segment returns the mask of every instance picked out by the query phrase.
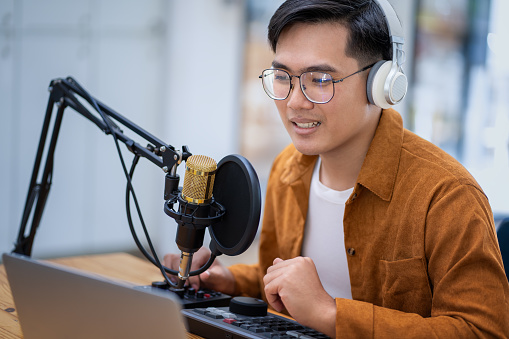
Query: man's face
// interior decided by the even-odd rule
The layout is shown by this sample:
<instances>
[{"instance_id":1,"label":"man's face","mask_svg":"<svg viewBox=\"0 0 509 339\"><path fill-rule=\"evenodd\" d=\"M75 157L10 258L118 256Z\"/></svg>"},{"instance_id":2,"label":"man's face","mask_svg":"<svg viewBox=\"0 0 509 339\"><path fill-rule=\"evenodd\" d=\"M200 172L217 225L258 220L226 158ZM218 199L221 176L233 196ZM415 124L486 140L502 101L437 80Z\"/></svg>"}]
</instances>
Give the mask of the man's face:
<instances>
[{"instance_id":1,"label":"man's face","mask_svg":"<svg viewBox=\"0 0 509 339\"><path fill-rule=\"evenodd\" d=\"M295 147L302 153L310 155L320 154L324 159L328 156L348 155L360 148L369 146L380 115L380 109L368 103L366 92L366 82L368 71L347 78L343 82L335 83L335 93L333 99L325 104L315 104L306 99L301 90L297 78L293 79L294 87L288 98L282 101L275 101L278 111ZM273 67L284 69L292 75L298 75L307 71L320 71L328 73L336 80L352 74L367 65L359 65L356 59L346 56L345 51L348 35L348 30L342 25L333 23L313 24L298 23L283 31L279 38L273 63Z\"/></svg>"}]
</instances>

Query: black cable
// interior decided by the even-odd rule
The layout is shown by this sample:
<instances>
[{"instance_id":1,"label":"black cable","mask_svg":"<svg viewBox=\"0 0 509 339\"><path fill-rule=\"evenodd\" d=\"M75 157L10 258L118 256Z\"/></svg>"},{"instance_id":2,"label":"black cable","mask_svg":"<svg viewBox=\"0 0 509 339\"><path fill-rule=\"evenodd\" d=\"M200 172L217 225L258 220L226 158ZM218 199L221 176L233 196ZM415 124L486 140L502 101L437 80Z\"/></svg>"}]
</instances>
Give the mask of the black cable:
<instances>
[{"instance_id":1,"label":"black cable","mask_svg":"<svg viewBox=\"0 0 509 339\"><path fill-rule=\"evenodd\" d=\"M141 243L136 233L132 219L131 215L130 202L130 191L126 186L126 209L129 227L134 240L138 248L147 259L155 265L158 266L157 262L146 250ZM211 266L217 255L212 252L208 261L200 269L190 272L190 276L198 275L204 272ZM133 159L132 167L129 173L131 180L133 176L135 168L140 157L138 154ZM173 270L163 265L162 264L162 268L167 272L173 275L178 275L178 271ZM141 222L145 231L146 229L141 213L139 213L140 222ZM146 231L145 233L150 246L150 237Z\"/></svg>"},{"instance_id":2,"label":"black cable","mask_svg":"<svg viewBox=\"0 0 509 339\"><path fill-rule=\"evenodd\" d=\"M129 226L135 242L139 249L146 258L159 268L166 282L171 286L177 286L171 282L165 272L167 272L173 275L178 275L178 271L173 270L161 264L154 247L152 243L142 216L141 210L133 188L131 178L134 173L135 168L140 156L136 154L134 158L130 173L128 173L119 145L117 135L113 131L118 126L112 126L112 122L100 108L95 99L77 82L73 78L69 77L66 79L76 86L81 93L80 93L94 108L99 114L111 133L113 137L125 177L127 181L126 194L126 209ZM134 228L130 211L130 194L132 194L138 215L153 257L147 252L139 240L139 239ZM212 264L216 257L215 253L211 253L209 260L200 269L190 272L189 276L199 275L208 269Z\"/></svg>"},{"instance_id":3,"label":"black cable","mask_svg":"<svg viewBox=\"0 0 509 339\"><path fill-rule=\"evenodd\" d=\"M82 96L90 103L99 114L113 136L118 155L121 163L124 174L127 180L127 190L132 193L136 208L149 245L151 251L153 255L153 262L160 270L167 283L173 286L173 284L166 275L165 269L159 260L151 241L141 214L141 210L132 185L131 179L126 167L121 151L116 133L113 132L114 128L111 122L104 112L100 108L95 99L78 83L72 78L67 79L74 84L81 92ZM137 160L134 160L132 170L134 171ZM139 239L136 237L135 242L139 243ZM129 213L128 219L132 220ZM135 159L140 157L135 155Z\"/></svg>"},{"instance_id":4,"label":"black cable","mask_svg":"<svg viewBox=\"0 0 509 339\"><path fill-rule=\"evenodd\" d=\"M170 269L162 265L158 258L147 229L134 193L134 190L127 185L126 190L126 209L128 221L129 226L133 237L135 242L139 249L149 261L150 261L159 268L166 282L170 286L176 287L177 285L172 282L171 281L166 274L167 269L172 275L177 275L178 272ZM133 199L135 203L138 214L139 219L145 234L147 242L153 255L153 257L147 252L139 240L135 230L131 215L130 202L130 196L131 192L133 195ZM140 157L139 155L134 155L133 161L129 175L130 179L132 180L135 168Z\"/></svg>"}]
</instances>

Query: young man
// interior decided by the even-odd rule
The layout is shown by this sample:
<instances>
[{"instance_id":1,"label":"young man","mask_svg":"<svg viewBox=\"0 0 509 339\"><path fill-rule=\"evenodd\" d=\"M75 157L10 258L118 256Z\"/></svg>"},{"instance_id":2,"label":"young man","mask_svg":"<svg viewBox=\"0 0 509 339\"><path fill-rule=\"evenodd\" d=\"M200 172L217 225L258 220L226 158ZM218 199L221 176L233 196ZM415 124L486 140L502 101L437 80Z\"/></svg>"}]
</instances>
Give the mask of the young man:
<instances>
[{"instance_id":1,"label":"young man","mask_svg":"<svg viewBox=\"0 0 509 339\"><path fill-rule=\"evenodd\" d=\"M375 1L349 0L288 0L276 11L269 25L269 40L275 54L271 69L264 71L261 76L267 93L274 100L292 142L275 160L268 183L260 244L259 263L255 265L235 265L226 269L218 262L197 279L190 281L233 295L241 294L264 298L277 311L285 310L300 323L314 328L332 337L431 338L507 337L509 333L509 287L504 271L488 199L474 179L458 162L435 146L404 129L400 115L392 109L382 109L369 102L366 93L368 75L377 60L392 60L392 48L382 10ZM208 256L207 249L195 253L193 267L200 267ZM178 268L178 256L168 255L165 263Z\"/></svg>"}]
</instances>

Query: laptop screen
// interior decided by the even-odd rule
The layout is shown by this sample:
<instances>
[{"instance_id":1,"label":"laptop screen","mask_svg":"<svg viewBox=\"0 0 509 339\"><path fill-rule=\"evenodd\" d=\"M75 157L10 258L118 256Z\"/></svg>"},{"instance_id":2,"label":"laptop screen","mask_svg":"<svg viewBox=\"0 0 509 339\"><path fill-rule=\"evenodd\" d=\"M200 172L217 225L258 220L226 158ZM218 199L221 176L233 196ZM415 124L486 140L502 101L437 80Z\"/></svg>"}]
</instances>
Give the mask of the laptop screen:
<instances>
[{"instance_id":1,"label":"laptop screen","mask_svg":"<svg viewBox=\"0 0 509 339\"><path fill-rule=\"evenodd\" d=\"M88 338L188 338L179 300L170 293L149 292L133 288L134 284L115 281L75 269L14 254L3 254L3 260L23 334L25 339Z\"/></svg>"}]
</instances>

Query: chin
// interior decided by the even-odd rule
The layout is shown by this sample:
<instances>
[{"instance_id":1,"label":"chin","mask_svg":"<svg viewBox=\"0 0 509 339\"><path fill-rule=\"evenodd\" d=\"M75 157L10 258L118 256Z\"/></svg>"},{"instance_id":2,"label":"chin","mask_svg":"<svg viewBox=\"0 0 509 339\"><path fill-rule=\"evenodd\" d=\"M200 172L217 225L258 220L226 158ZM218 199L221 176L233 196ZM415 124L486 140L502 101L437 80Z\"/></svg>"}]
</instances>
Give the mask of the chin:
<instances>
[{"instance_id":1,"label":"chin","mask_svg":"<svg viewBox=\"0 0 509 339\"><path fill-rule=\"evenodd\" d=\"M318 155L322 154L324 150L326 150L330 143L328 140L315 134L311 135L301 135L290 133L290 137L295 148L301 153L305 155L311 156Z\"/></svg>"},{"instance_id":2,"label":"chin","mask_svg":"<svg viewBox=\"0 0 509 339\"><path fill-rule=\"evenodd\" d=\"M297 143L293 142L294 147L302 154L310 156L319 155L320 153L317 148L313 147L311 147L308 145L304 145Z\"/></svg>"}]
</instances>

